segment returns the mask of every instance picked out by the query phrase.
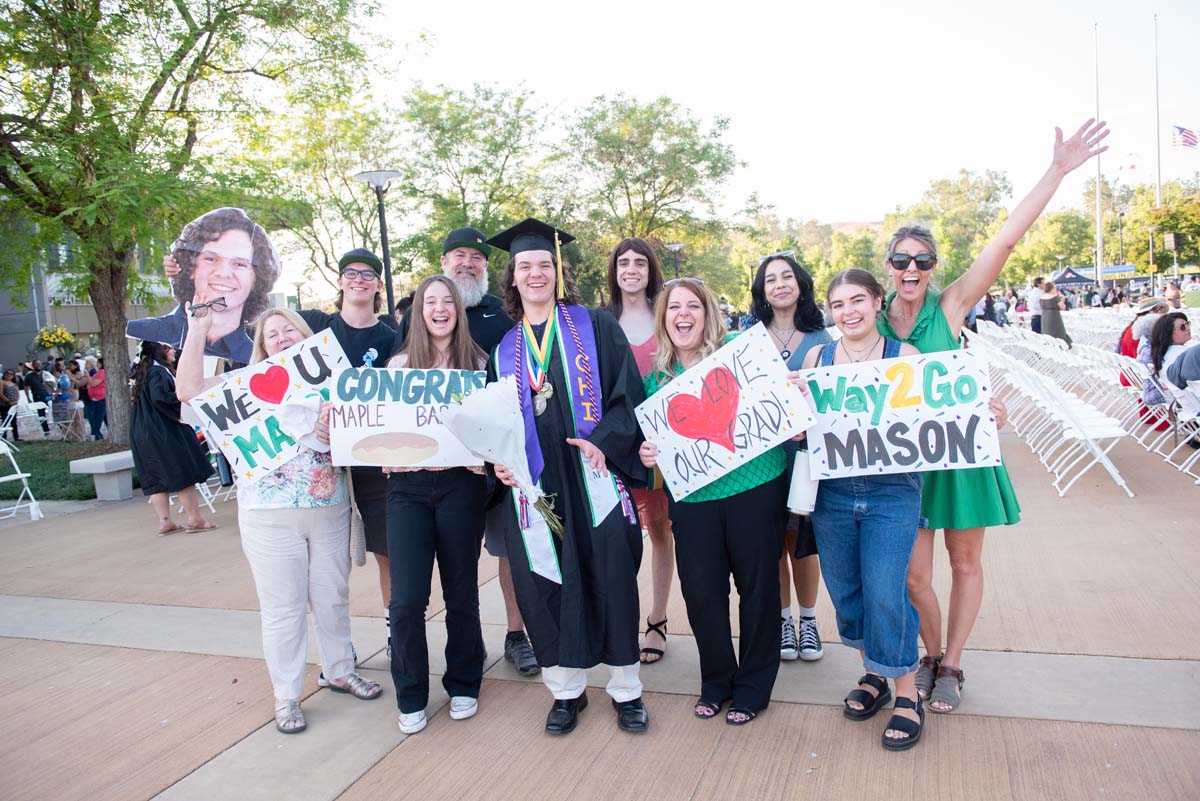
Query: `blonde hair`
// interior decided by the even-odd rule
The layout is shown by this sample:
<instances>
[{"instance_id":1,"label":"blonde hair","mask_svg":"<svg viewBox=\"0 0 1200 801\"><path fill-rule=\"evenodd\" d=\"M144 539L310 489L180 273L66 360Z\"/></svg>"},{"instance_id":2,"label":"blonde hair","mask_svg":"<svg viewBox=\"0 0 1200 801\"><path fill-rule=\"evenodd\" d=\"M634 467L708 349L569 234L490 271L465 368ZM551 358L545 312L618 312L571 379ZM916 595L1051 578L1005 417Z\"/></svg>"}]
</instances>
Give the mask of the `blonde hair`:
<instances>
[{"instance_id":1,"label":"blonde hair","mask_svg":"<svg viewBox=\"0 0 1200 801\"><path fill-rule=\"evenodd\" d=\"M281 316L288 320L305 339L313 335L311 328L297 312L288 308L268 308L256 321L254 327L253 348L250 360L250 364L257 363L269 357L265 349L264 336L265 322L274 316Z\"/></svg>"},{"instance_id":2,"label":"blonde hair","mask_svg":"<svg viewBox=\"0 0 1200 801\"><path fill-rule=\"evenodd\" d=\"M690 292L702 302L705 318L699 350L700 358L706 357L722 346L726 335L726 331L716 299L698 278L680 278L667 282L657 297L654 308L654 334L656 345L656 352L651 372L656 375L669 380L675 376L676 367L683 364L669 335L666 325L666 313L670 296L675 289L682 288Z\"/></svg>"}]
</instances>

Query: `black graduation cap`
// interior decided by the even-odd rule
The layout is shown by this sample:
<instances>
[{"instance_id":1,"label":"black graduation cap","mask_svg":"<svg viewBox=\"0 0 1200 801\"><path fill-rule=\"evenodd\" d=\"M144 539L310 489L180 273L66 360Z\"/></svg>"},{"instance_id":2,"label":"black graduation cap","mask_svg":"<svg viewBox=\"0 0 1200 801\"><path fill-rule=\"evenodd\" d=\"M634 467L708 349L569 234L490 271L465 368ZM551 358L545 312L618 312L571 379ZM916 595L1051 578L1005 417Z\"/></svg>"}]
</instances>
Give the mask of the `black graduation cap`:
<instances>
[{"instance_id":1,"label":"black graduation cap","mask_svg":"<svg viewBox=\"0 0 1200 801\"><path fill-rule=\"evenodd\" d=\"M513 256L523 252L535 250L545 250L557 254L560 246L575 242L575 237L534 218L528 218L523 221L495 235L487 240L487 244L506 250Z\"/></svg>"},{"instance_id":2,"label":"black graduation cap","mask_svg":"<svg viewBox=\"0 0 1200 801\"><path fill-rule=\"evenodd\" d=\"M561 247L575 241L575 237L534 218L527 218L521 222L495 235L487 240L487 244L506 250L514 257L523 252L545 250L555 255L557 278L556 293L560 301L565 295L565 286L562 270Z\"/></svg>"}]
</instances>

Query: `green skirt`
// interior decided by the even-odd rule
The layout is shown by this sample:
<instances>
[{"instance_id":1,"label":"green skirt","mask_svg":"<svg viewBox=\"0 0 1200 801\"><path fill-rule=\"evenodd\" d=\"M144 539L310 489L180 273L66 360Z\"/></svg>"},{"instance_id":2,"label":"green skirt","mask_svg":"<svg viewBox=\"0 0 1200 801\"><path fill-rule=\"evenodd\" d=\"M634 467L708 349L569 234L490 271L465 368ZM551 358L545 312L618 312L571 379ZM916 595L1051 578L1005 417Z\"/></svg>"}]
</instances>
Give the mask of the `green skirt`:
<instances>
[{"instance_id":1,"label":"green skirt","mask_svg":"<svg viewBox=\"0 0 1200 801\"><path fill-rule=\"evenodd\" d=\"M928 521L928 527L932 529L953 529L958 530L1016 524L1020 519L1020 508L1006 468L1002 466L925 472L923 478L921 513Z\"/></svg>"}]
</instances>

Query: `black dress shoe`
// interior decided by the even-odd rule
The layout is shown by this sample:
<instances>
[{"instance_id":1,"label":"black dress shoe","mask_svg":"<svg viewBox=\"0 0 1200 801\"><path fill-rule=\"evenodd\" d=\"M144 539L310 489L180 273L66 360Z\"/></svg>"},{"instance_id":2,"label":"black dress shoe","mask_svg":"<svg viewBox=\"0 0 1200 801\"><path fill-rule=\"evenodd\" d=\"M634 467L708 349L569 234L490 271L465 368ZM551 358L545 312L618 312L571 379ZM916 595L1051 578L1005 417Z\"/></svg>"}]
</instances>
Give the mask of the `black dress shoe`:
<instances>
[{"instance_id":1,"label":"black dress shoe","mask_svg":"<svg viewBox=\"0 0 1200 801\"><path fill-rule=\"evenodd\" d=\"M545 732L551 734L564 734L569 733L575 729L578 721L578 713L587 707L587 698L586 693L574 699L555 700L546 721Z\"/></svg>"},{"instance_id":2,"label":"black dress shoe","mask_svg":"<svg viewBox=\"0 0 1200 801\"><path fill-rule=\"evenodd\" d=\"M612 701L613 705L617 712L617 720L619 728L624 731L639 733L648 730L649 720L648 713L640 697L631 701L621 702Z\"/></svg>"}]
</instances>

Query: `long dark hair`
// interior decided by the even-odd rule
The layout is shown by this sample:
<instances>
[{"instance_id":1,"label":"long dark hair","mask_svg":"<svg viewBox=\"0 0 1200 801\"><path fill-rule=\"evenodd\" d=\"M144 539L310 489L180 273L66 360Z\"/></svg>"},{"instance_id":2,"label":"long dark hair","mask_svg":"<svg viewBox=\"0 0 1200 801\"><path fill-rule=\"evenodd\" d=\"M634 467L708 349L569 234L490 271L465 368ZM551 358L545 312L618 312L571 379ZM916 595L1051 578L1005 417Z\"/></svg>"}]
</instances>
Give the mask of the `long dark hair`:
<instances>
[{"instance_id":1,"label":"long dark hair","mask_svg":"<svg viewBox=\"0 0 1200 801\"><path fill-rule=\"evenodd\" d=\"M825 321L822 313L815 301L815 291L813 279L791 256L781 254L768 257L760 264L751 288L752 297L751 312L757 320L770 325L774 313L765 296L765 274L768 264L781 259L791 267L799 289L797 304L793 316L793 322L798 331L805 332L823 330Z\"/></svg>"},{"instance_id":2,"label":"long dark hair","mask_svg":"<svg viewBox=\"0 0 1200 801\"><path fill-rule=\"evenodd\" d=\"M1153 370L1156 375L1160 372L1166 352L1173 343L1173 338L1176 320L1187 320L1187 315L1179 312L1172 312L1163 315L1155 324L1151 332L1151 358Z\"/></svg>"},{"instance_id":3,"label":"long dark hair","mask_svg":"<svg viewBox=\"0 0 1200 801\"><path fill-rule=\"evenodd\" d=\"M242 323L249 326L270 304L269 295L281 272L281 266L275 249L264 229L252 221L243 209L226 207L213 210L188 223L172 246L172 253L181 271L173 282L174 295L181 305L192 301L195 295L194 271L197 256L207 243L218 239L228 230L242 230L250 236L253 252L252 261L256 279L243 308Z\"/></svg>"},{"instance_id":4,"label":"long dark hair","mask_svg":"<svg viewBox=\"0 0 1200 801\"><path fill-rule=\"evenodd\" d=\"M860 268L849 268L843 270L834 276L829 285L826 294L827 299L833 289L841 285L850 285L862 287L876 299L882 301L885 296L885 290L876 277L868 271Z\"/></svg>"},{"instance_id":5,"label":"long dark hair","mask_svg":"<svg viewBox=\"0 0 1200 801\"><path fill-rule=\"evenodd\" d=\"M157 362L171 369L167 363L168 358L167 353L169 346L163 343L148 341L143 341L138 359L131 373L131 400L136 404L139 398L142 386L150 369Z\"/></svg>"},{"instance_id":6,"label":"long dark hair","mask_svg":"<svg viewBox=\"0 0 1200 801\"><path fill-rule=\"evenodd\" d=\"M403 351L407 359L405 367L424 369L436 367L437 353L425 323L423 309L426 292L434 283L440 283L447 287L452 297L456 312L456 321L448 350L448 368L453 369L478 370L486 361L487 355L475 343L469 333L466 311L461 295L453 281L445 275L436 275L424 279L415 291L410 316L410 327Z\"/></svg>"},{"instance_id":7,"label":"long dark hair","mask_svg":"<svg viewBox=\"0 0 1200 801\"><path fill-rule=\"evenodd\" d=\"M623 238L611 252L608 259L608 279L609 297L608 310L619 320L623 310L622 294L617 279L617 261L619 256L630 250L648 259L648 280L645 292L647 300L652 306L662 288L664 280L658 258L652 247L641 237Z\"/></svg>"}]
</instances>

